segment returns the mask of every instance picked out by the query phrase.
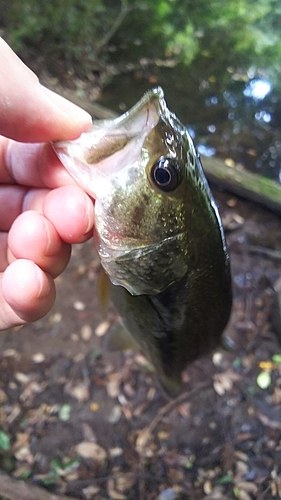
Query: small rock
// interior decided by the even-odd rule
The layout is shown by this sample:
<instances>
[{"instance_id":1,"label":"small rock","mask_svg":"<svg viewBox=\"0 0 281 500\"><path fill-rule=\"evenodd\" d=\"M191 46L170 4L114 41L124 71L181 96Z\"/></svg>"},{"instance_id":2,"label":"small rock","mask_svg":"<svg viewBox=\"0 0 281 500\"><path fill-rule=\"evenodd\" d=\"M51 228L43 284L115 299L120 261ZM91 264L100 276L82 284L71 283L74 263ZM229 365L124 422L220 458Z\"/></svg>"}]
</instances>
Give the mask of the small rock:
<instances>
[{"instance_id":1,"label":"small rock","mask_svg":"<svg viewBox=\"0 0 281 500\"><path fill-rule=\"evenodd\" d=\"M45 355L43 353L39 352L37 353L35 353L32 357L33 362L37 364L39 364L45 361Z\"/></svg>"},{"instance_id":2,"label":"small rock","mask_svg":"<svg viewBox=\"0 0 281 500\"><path fill-rule=\"evenodd\" d=\"M62 319L62 314L58 312L56 313L51 315L49 319L49 323L52 325L59 323Z\"/></svg>"},{"instance_id":3,"label":"small rock","mask_svg":"<svg viewBox=\"0 0 281 500\"><path fill-rule=\"evenodd\" d=\"M74 309L78 311L84 311L86 307L85 303L84 303L81 301L75 301L73 304Z\"/></svg>"},{"instance_id":4,"label":"small rock","mask_svg":"<svg viewBox=\"0 0 281 500\"><path fill-rule=\"evenodd\" d=\"M122 411L119 405L115 405L110 413L108 417L108 422L112 423L110 424L114 424L116 423L120 420L122 413Z\"/></svg>"},{"instance_id":5,"label":"small rock","mask_svg":"<svg viewBox=\"0 0 281 500\"><path fill-rule=\"evenodd\" d=\"M93 330L91 326L88 324L86 324L82 326L80 334L83 341L88 342L91 338L93 334Z\"/></svg>"}]
</instances>

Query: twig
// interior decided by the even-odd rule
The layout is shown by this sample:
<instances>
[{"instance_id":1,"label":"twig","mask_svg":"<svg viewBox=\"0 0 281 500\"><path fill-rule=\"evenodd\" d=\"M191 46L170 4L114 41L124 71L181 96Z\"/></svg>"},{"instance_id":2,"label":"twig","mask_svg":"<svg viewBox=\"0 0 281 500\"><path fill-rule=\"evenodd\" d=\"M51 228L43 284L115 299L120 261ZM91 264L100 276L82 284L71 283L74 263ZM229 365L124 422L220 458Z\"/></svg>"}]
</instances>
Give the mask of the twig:
<instances>
[{"instance_id":1,"label":"twig","mask_svg":"<svg viewBox=\"0 0 281 500\"><path fill-rule=\"evenodd\" d=\"M42 488L29 484L21 480L17 480L12 478L7 474L0 470L0 499L1 497L5 500L70 500L77 500L76 498L62 495L57 495L51 494Z\"/></svg>"},{"instance_id":2,"label":"twig","mask_svg":"<svg viewBox=\"0 0 281 500\"><path fill-rule=\"evenodd\" d=\"M271 249L266 247L255 245L245 245L246 250L250 253L259 254L260 254L273 260L281 260L281 251L279 250Z\"/></svg>"},{"instance_id":3,"label":"twig","mask_svg":"<svg viewBox=\"0 0 281 500\"><path fill-rule=\"evenodd\" d=\"M171 411L177 406L185 401L190 399L197 395L200 391L211 387L210 380L203 382L188 392L185 392L181 394L175 399L169 402L158 411L158 412L146 429L149 434L151 434L166 414L167 414Z\"/></svg>"},{"instance_id":4,"label":"twig","mask_svg":"<svg viewBox=\"0 0 281 500\"><path fill-rule=\"evenodd\" d=\"M119 29L128 13L132 10L132 6L125 5L122 3L121 9L119 13L111 27L97 45L96 50L97 56L99 56L102 52L104 48Z\"/></svg>"}]
</instances>

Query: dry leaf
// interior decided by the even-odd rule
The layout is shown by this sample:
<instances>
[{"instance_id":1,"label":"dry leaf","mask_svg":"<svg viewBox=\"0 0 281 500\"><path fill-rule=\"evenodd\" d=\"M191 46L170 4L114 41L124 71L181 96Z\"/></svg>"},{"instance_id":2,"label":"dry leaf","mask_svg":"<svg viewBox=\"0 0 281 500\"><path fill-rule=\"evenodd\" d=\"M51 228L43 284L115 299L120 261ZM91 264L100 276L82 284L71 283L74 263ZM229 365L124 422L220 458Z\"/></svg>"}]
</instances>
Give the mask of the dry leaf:
<instances>
[{"instance_id":1,"label":"dry leaf","mask_svg":"<svg viewBox=\"0 0 281 500\"><path fill-rule=\"evenodd\" d=\"M123 449L119 447L114 447L109 450L109 453L112 458L120 456L123 454Z\"/></svg>"},{"instance_id":2,"label":"dry leaf","mask_svg":"<svg viewBox=\"0 0 281 500\"><path fill-rule=\"evenodd\" d=\"M96 443L91 442L83 441L76 446L75 449L79 456L80 456L86 459L91 459L100 463L100 462L104 462L107 457L107 454L105 450L101 446Z\"/></svg>"},{"instance_id":3,"label":"dry leaf","mask_svg":"<svg viewBox=\"0 0 281 500\"><path fill-rule=\"evenodd\" d=\"M93 500L100 491L100 488L95 486L88 486L82 490L84 496L86 500Z\"/></svg>"},{"instance_id":4,"label":"dry leaf","mask_svg":"<svg viewBox=\"0 0 281 500\"><path fill-rule=\"evenodd\" d=\"M238 493L234 495L237 496L238 500L251 500L252 498L247 492L243 490L240 490L236 492Z\"/></svg>"},{"instance_id":5,"label":"dry leaf","mask_svg":"<svg viewBox=\"0 0 281 500\"><path fill-rule=\"evenodd\" d=\"M29 446L27 445L21 447L14 452L14 457L19 461L24 461L30 464L33 464L34 462L34 457L30 450Z\"/></svg>"},{"instance_id":6,"label":"dry leaf","mask_svg":"<svg viewBox=\"0 0 281 500\"><path fill-rule=\"evenodd\" d=\"M127 491L128 490L132 487L135 482L135 478L132 474L128 473L130 474L125 474L121 475L116 478L115 483L116 486L118 491L123 492Z\"/></svg>"},{"instance_id":7,"label":"dry leaf","mask_svg":"<svg viewBox=\"0 0 281 500\"><path fill-rule=\"evenodd\" d=\"M8 398L5 392L3 391L5 390L0 389L0 404L1 404L5 403L8 399Z\"/></svg>"},{"instance_id":8,"label":"dry leaf","mask_svg":"<svg viewBox=\"0 0 281 500\"><path fill-rule=\"evenodd\" d=\"M273 420L272 420L267 416L261 412L257 411L256 415L263 425L270 428L271 429L281 429L281 422Z\"/></svg>"},{"instance_id":9,"label":"dry leaf","mask_svg":"<svg viewBox=\"0 0 281 500\"><path fill-rule=\"evenodd\" d=\"M95 331L95 335L99 337L100 337L104 336L106 332L107 332L110 326L110 325L109 321L105 321L101 323L97 326L97 327Z\"/></svg>"},{"instance_id":10,"label":"dry leaf","mask_svg":"<svg viewBox=\"0 0 281 500\"><path fill-rule=\"evenodd\" d=\"M115 488L114 482L113 480L109 480L108 482L108 486L107 490L109 497L113 500L126 500L127 497L113 488Z\"/></svg>"},{"instance_id":11,"label":"dry leaf","mask_svg":"<svg viewBox=\"0 0 281 500\"><path fill-rule=\"evenodd\" d=\"M84 381L79 383L75 385L71 385L70 383L65 386L65 391L80 402L89 400L90 396L89 386L89 382L90 381L86 380Z\"/></svg>"},{"instance_id":12,"label":"dry leaf","mask_svg":"<svg viewBox=\"0 0 281 500\"><path fill-rule=\"evenodd\" d=\"M106 385L106 388L108 396L115 399L116 398L119 396L120 392L121 377L120 373L114 373L109 375L109 380Z\"/></svg>"},{"instance_id":13,"label":"dry leaf","mask_svg":"<svg viewBox=\"0 0 281 500\"><path fill-rule=\"evenodd\" d=\"M230 369L222 373L215 374L213 378L214 379L214 383L213 383L215 391L218 393L216 394L222 395L226 392L231 390L233 386L233 383L241 379L241 376L232 370Z\"/></svg>"},{"instance_id":14,"label":"dry leaf","mask_svg":"<svg viewBox=\"0 0 281 500\"><path fill-rule=\"evenodd\" d=\"M255 495L258 493L258 486L252 482L246 481L242 481L237 484L237 487L242 490L252 494Z\"/></svg>"},{"instance_id":15,"label":"dry leaf","mask_svg":"<svg viewBox=\"0 0 281 500\"><path fill-rule=\"evenodd\" d=\"M142 455L148 444L152 437L152 435L148 427L146 427L146 428L138 432L138 435L136 441L136 449L138 453Z\"/></svg>"}]
</instances>

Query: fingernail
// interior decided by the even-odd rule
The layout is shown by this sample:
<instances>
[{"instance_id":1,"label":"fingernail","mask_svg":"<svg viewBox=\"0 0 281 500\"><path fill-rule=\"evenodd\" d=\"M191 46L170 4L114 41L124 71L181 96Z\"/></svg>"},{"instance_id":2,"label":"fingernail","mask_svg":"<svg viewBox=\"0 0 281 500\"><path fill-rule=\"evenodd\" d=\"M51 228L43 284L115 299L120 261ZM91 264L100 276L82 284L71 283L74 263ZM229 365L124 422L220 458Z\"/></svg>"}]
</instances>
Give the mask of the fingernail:
<instances>
[{"instance_id":1,"label":"fingernail","mask_svg":"<svg viewBox=\"0 0 281 500\"><path fill-rule=\"evenodd\" d=\"M83 109L78 106L67 99L41 85L43 91L51 102L61 111L65 113L72 119L79 122L85 123L91 125L92 121L91 115Z\"/></svg>"},{"instance_id":2,"label":"fingernail","mask_svg":"<svg viewBox=\"0 0 281 500\"><path fill-rule=\"evenodd\" d=\"M93 230L94 220L94 204L92 200L87 196L86 203L85 212L88 223L87 228L85 234L86 234Z\"/></svg>"}]
</instances>

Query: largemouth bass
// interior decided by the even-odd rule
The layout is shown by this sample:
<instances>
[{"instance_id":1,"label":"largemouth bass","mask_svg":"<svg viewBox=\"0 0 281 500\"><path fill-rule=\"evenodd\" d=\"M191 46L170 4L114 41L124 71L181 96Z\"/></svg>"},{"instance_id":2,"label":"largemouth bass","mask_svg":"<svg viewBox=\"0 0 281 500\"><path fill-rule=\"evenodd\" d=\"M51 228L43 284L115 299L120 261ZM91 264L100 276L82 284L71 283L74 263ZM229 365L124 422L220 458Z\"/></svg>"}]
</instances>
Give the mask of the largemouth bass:
<instances>
[{"instance_id":1,"label":"largemouth bass","mask_svg":"<svg viewBox=\"0 0 281 500\"><path fill-rule=\"evenodd\" d=\"M186 128L167 107L162 89L158 87L147 92L144 96L132 109L116 119L94 122L92 129L74 141L55 143L54 148L61 161L80 186L95 199L95 217L96 245L103 267L111 282L111 298L126 328L154 366L161 383L169 394L176 395L181 383L181 373L188 364L217 346L230 314L232 298L229 259L220 216L204 175L200 161Z\"/></svg>"}]
</instances>

